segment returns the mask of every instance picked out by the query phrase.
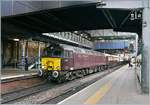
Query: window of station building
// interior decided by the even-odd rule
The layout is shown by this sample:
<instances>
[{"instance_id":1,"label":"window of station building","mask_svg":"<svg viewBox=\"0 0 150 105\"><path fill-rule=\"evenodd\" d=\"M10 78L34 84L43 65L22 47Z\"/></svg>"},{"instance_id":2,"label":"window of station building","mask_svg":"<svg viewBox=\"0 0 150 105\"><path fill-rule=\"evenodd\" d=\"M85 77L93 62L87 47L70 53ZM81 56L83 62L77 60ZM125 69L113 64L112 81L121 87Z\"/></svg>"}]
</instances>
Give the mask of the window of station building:
<instances>
[{"instance_id":1,"label":"window of station building","mask_svg":"<svg viewBox=\"0 0 150 105\"><path fill-rule=\"evenodd\" d=\"M80 38L81 37L77 36L78 40L78 42L80 42Z\"/></svg>"},{"instance_id":2,"label":"window of station building","mask_svg":"<svg viewBox=\"0 0 150 105\"><path fill-rule=\"evenodd\" d=\"M71 37L72 42L74 39L74 33Z\"/></svg>"},{"instance_id":3,"label":"window of station building","mask_svg":"<svg viewBox=\"0 0 150 105\"><path fill-rule=\"evenodd\" d=\"M71 40L73 33L70 32L69 35L69 39Z\"/></svg>"},{"instance_id":4,"label":"window of station building","mask_svg":"<svg viewBox=\"0 0 150 105\"><path fill-rule=\"evenodd\" d=\"M63 38L67 38L67 33L66 31Z\"/></svg>"},{"instance_id":5,"label":"window of station building","mask_svg":"<svg viewBox=\"0 0 150 105\"><path fill-rule=\"evenodd\" d=\"M76 35L73 35L73 41L77 40L75 38Z\"/></svg>"},{"instance_id":6,"label":"window of station building","mask_svg":"<svg viewBox=\"0 0 150 105\"><path fill-rule=\"evenodd\" d=\"M77 35L78 42L80 42L80 37Z\"/></svg>"},{"instance_id":7,"label":"window of station building","mask_svg":"<svg viewBox=\"0 0 150 105\"><path fill-rule=\"evenodd\" d=\"M72 32L71 36L71 40L73 40L73 38L74 34Z\"/></svg>"},{"instance_id":8,"label":"window of station building","mask_svg":"<svg viewBox=\"0 0 150 105\"><path fill-rule=\"evenodd\" d=\"M66 31L65 36L65 37L63 38L68 39L68 31L67 33Z\"/></svg>"},{"instance_id":9,"label":"window of station building","mask_svg":"<svg viewBox=\"0 0 150 105\"><path fill-rule=\"evenodd\" d=\"M79 36L75 35L75 41L78 42L78 37Z\"/></svg>"},{"instance_id":10,"label":"window of station building","mask_svg":"<svg viewBox=\"0 0 150 105\"><path fill-rule=\"evenodd\" d=\"M68 35L68 39L72 40L71 39L71 35L72 35L69 31Z\"/></svg>"},{"instance_id":11,"label":"window of station building","mask_svg":"<svg viewBox=\"0 0 150 105\"><path fill-rule=\"evenodd\" d=\"M67 39L70 39L70 32L68 32L67 37Z\"/></svg>"},{"instance_id":12,"label":"window of station building","mask_svg":"<svg viewBox=\"0 0 150 105\"><path fill-rule=\"evenodd\" d=\"M64 32L63 38L66 38L66 32Z\"/></svg>"},{"instance_id":13,"label":"window of station building","mask_svg":"<svg viewBox=\"0 0 150 105\"><path fill-rule=\"evenodd\" d=\"M60 37L64 37L64 32L62 32Z\"/></svg>"},{"instance_id":14,"label":"window of station building","mask_svg":"<svg viewBox=\"0 0 150 105\"><path fill-rule=\"evenodd\" d=\"M74 40L76 43L76 35L74 35Z\"/></svg>"},{"instance_id":15,"label":"window of station building","mask_svg":"<svg viewBox=\"0 0 150 105\"><path fill-rule=\"evenodd\" d=\"M58 37L61 37L62 36L62 32L59 32Z\"/></svg>"}]
</instances>

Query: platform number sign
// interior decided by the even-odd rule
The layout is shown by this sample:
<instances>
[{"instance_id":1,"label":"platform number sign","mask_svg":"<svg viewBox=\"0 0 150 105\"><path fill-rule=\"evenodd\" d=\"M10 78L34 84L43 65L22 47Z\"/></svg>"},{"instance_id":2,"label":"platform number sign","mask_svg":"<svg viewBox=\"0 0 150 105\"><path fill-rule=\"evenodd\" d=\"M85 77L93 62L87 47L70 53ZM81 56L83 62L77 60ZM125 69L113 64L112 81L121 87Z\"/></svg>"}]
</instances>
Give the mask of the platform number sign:
<instances>
[{"instance_id":1,"label":"platform number sign","mask_svg":"<svg viewBox=\"0 0 150 105\"><path fill-rule=\"evenodd\" d=\"M130 16L130 20L133 20L142 19L142 10L135 10L131 12Z\"/></svg>"}]
</instances>

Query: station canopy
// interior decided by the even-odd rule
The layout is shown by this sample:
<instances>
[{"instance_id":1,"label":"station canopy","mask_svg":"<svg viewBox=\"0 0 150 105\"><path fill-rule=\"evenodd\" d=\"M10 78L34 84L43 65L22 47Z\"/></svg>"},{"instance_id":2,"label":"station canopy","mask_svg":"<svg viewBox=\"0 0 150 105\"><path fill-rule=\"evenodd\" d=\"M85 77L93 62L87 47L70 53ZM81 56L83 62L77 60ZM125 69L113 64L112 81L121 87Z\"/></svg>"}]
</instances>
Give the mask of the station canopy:
<instances>
[{"instance_id":1,"label":"station canopy","mask_svg":"<svg viewBox=\"0 0 150 105\"><path fill-rule=\"evenodd\" d=\"M43 35L40 33L62 32L71 31L80 31L104 29L113 29L114 31L127 32L133 32L137 33L141 36L142 26L142 19L138 19L132 20L130 18L131 14L135 11L139 12L143 10L140 8L124 9L118 8L97 8L97 3L88 3L90 4L85 4L70 6L59 8L50 9L38 11L10 16L6 16L1 18L2 26L2 37L12 36L13 37L38 37Z\"/></svg>"}]
</instances>

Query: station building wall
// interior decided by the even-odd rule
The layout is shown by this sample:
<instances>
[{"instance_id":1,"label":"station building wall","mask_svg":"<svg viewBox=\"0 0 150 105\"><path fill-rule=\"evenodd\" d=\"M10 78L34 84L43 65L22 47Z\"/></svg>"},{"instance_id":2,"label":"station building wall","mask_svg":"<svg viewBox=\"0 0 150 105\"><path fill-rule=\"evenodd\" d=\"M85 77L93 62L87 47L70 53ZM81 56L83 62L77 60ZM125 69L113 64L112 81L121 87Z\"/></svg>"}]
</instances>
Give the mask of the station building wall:
<instances>
[{"instance_id":1,"label":"station building wall","mask_svg":"<svg viewBox=\"0 0 150 105\"><path fill-rule=\"evenodd\" d=\"M18 55L16 56L16 53L18 53L18 48L17 50L18 46L18 43L15 43L15 42L11 40L4 39L0 42L2 42L2 48L1 52L2 56L1 54L2 58L1 56L2 60L2 66L11 65L14 61L16 57L18 59Z\"/></svg>"},{"instance_id":2,"label":"station building wall","mask_svg":"<svg viewBox=\"0 0 150 105\"><path fill-rule=\"evenodd\" d=\"M6 39L2 39L1 44L1 50L2 48L1 53L2 63L2 67L13 67L17 64L21 62L22 56L23 55L22 52L23 54L22 49L23 51L22 43L21 41L17 42L12 40ZM28 59L29 61L35 58L36 57L38 57L38 45L39 45L37 41L30 41L32 42L28 42L28 46L26 51L25 49L25 55L29 56L28 57ZM46 46L46 43L41 43L40 41L40 48L41 56L43 51L43 50ZM24 44L26 44L25 42Z\"/></svg>"}]
</instances>

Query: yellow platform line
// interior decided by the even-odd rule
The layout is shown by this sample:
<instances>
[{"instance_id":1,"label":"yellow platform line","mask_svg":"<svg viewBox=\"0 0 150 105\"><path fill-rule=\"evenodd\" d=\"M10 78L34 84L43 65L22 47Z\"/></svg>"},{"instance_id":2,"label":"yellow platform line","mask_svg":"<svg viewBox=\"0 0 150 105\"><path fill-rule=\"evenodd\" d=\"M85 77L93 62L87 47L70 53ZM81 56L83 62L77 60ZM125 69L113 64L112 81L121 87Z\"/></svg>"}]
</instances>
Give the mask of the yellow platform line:
<instances>
[{"instance_id":1,"label":"yellow platform line","mask_svg":"<svg viewBox=\"0 0 150 105\"><path fill-rule=\"evenodd\" d=\"M111 87L112 85L112 83L110 81L104 85L102 87L101 86L97 92L96 90L96 93L87 99L84 103L85 104L96 104L108 91Z\"/></svg>"},{"instance_id":2,"label":"yellow platform line","mask_svg":"<svg viewBox=\"0 0 150 105\"><path fill-rule=\"evenodd\" d=\"M114 80L116 80L122 73L123 75L123 72L119 72L115 77L116 78L114 78L106 83L107 84L102 85L98 90L99 91L94 92L96 93L94 94L85 101L84 104L93 104L91 105L95 104L102 99L103 96L109 91L112 86Z\"/></svg>"}]
</instances>

